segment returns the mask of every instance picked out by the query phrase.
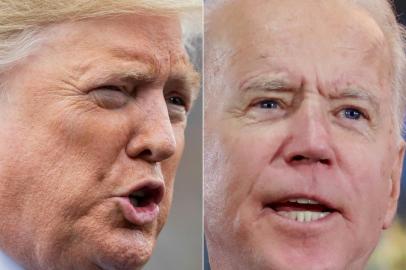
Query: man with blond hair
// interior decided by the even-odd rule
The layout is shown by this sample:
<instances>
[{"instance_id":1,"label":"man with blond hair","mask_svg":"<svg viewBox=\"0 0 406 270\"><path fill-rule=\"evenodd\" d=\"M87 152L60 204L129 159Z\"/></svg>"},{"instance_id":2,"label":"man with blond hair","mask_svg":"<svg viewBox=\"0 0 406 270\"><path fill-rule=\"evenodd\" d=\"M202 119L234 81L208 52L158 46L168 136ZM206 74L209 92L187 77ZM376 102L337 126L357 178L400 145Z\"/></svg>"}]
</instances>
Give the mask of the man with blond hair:
<instances>
[{"instance_id":1,"label":"man with blond hair","mask_svg":"<svg viewBox=\"0 0 406 270\"><path fill-rule=\"evenodd\" d=\"M0 1L0 126L0 209L2 216L0 223L0 269L120 269L140 269L150 257L158 235L167 218L172 196L174 177L183 149L186 118L198 91L198 77L191 65L184 46L193 32L192 23L199 23L199 1L135 1L129 0L67 1L22 0L18 1Z\"/></svg>"},{"instance_id":2,"label":"man with blond hair","mask_svg":"<svg viewBox=\"0 0 406 270\"><path fill-rule=\"evenodd\" d=\"M390 226L396 212L405 144L400 133L405 106L404 101L405 59L403 29L397 22L388 0L303 0L231 0L217 1L207 10L205 36L205 163L204 195L205 209L205 232L210 262L212 270L261 269L284 270L363 270L383 231Z\"/></svg>"}]
</instances>

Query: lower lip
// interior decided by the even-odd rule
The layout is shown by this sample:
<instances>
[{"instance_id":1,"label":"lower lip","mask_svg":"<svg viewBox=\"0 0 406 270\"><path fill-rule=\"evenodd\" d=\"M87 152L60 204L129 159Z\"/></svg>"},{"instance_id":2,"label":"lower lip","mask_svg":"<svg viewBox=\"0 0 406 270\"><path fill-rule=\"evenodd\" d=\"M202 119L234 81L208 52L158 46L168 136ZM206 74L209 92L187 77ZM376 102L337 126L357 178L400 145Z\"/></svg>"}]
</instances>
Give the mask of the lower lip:
<instances>
[{"instance_id":1,"label":"lower lip","mask_svg":"<svg viewBox=\"0 0 406 270\"><path fill-rule=\"evenodd\" d=\"M142 226L154 222L158 218L159 212L159 206L155 203L151 203L146 206L140 207L134 207L131 203L129 197L120 197L116 198L118 202L122 212L126 220L135 225Z\"/></svg>"}]
</instances>

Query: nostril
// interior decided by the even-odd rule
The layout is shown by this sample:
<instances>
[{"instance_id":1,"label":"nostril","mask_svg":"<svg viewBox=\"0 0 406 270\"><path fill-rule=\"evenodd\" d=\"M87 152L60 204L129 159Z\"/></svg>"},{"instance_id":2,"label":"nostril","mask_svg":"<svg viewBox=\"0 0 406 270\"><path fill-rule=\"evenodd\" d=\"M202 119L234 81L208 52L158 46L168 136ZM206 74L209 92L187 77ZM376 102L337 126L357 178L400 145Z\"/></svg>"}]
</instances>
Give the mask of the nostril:
<instances>
[{"instance_id":1,"label":"nostril","mask_svg":"<svg viewBox=\"0 0 406 270\"><path fill-rule=\"evenodd\" d=\"M292 159L292 161L299 161L306 160L309 158L304 157L306 156L300 155L295 155Z\"/></svg>"},{"instance_id":2,"label":"nostril","mask_svg":"<svg viewBox=\"0 0 406 270\"><path fill-rule=\"evenodd\" d=\"M139 156L144 157L148 157L152 156L152 151L150 149L146 149L142 151L139 155Z\"/></svg>"},{"instance_id":3,"label":"nostril","mask_svg":"<svg viewBox=\"0 0 406 270\"><path fill-rule=\"evenodd\" d=\"M330 160L328 159L320 159L319 162L325 165L330 165Z\"/></svg>"}]
</instances>

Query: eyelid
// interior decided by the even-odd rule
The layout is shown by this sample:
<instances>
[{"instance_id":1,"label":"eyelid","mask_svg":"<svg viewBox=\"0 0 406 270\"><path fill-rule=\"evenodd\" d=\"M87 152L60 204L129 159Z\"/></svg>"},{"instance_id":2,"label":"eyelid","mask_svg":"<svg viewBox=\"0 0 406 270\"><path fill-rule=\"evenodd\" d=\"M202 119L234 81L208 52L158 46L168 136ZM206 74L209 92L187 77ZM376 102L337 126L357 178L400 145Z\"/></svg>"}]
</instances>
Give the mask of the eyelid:
<instances>
[{"instance_id":1,"label":"eyelid","mask_svg":"<svg viewBox=\"0 0 406 270\"><path fill-rule=\"evenodd\" d=\"M108 90L121 92L125 94L130 94L125 86L121 86L113 84L104 84L106 85L102 85L95 88L95 90Z\"/></svg>"},{"instance_id":2,"label":"eyelid","mask_svg":"<svg viewBox=\"0 0 406 270\"><path fill-rule=\"evenodd\" d=\"M262 102L268 101L272 101L275 102L279 105L281 109L285 109L287 106L287 105L282 99L278 98L259 98L261 99L257 99L251 102L250 107L255 107L259 106Z\"/></svg>"},{"instance_id":3,"label":"eyelid","mask_svg":"<svg viewBox=\"0 0 406 270\"><path fill-rule=\"evenodd\" d=\"M167 103L168 112L171 120L171 122L175 123L176 122L184 122L187 116L189 109L190 106L181 95L174 93L173 93L166 96L165 99ZM173 97L177 97L181 98L185 105L179 105L171 103L169 99Z\"/></svg>"},{"instance_id":4,"label":"eyelid","mask_svg":"<svg viewBox=\"0 0 406 270\"><path fill-rule=\"evenodd\" d=\"M186 112L188 112L191 108L191 96L187 94L183 93L186 91L171 91L165 94L166 99L168 99L171 97L175 96L180 97L183 101L185 105L182 107L184 107Z\"/></svg>"},{"instance_id":5,"label":"eyelid","mask_svg":"<svg viewBox=\"0 0 406 270\"><path fill-rule=\"evenodd\" d=\"M342 105L344 106L340 106L337 110L337 114L347 109L351 109L356 110L360 112L362 117L366 120L369 121L371 120L370 116L367 110L357 106L351 105Z\"/></svg>"}]
</instances>

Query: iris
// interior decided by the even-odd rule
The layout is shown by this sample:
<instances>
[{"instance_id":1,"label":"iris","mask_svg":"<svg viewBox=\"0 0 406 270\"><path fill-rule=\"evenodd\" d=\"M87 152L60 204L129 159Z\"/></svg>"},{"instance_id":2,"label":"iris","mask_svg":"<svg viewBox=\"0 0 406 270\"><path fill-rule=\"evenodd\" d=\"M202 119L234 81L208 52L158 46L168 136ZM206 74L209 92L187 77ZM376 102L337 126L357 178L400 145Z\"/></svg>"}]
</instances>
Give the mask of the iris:
<instances>
[{"instance_id":1,"label":"iris","mask_svg":"<svg viewBox=\"0 0 406 270\"><path fill-rule=\"evenodd\" d=\"M351 108L348 108L344 110L344 116L349 119L356 120L360 119L362 115L362 114L359 110Z\"/></svg>"},{"instance_id":2,"label":"iris","mask_svg":"<svg viewBox=\"0 0 406 270\"><path fill-rule=\"evenodd\" d=\"M264 100L266 101L261 101L260 104L260 108L269 109L277 109L279 106L278 102L277 102L273 100Z\"/></svg>"}]
</instances>

